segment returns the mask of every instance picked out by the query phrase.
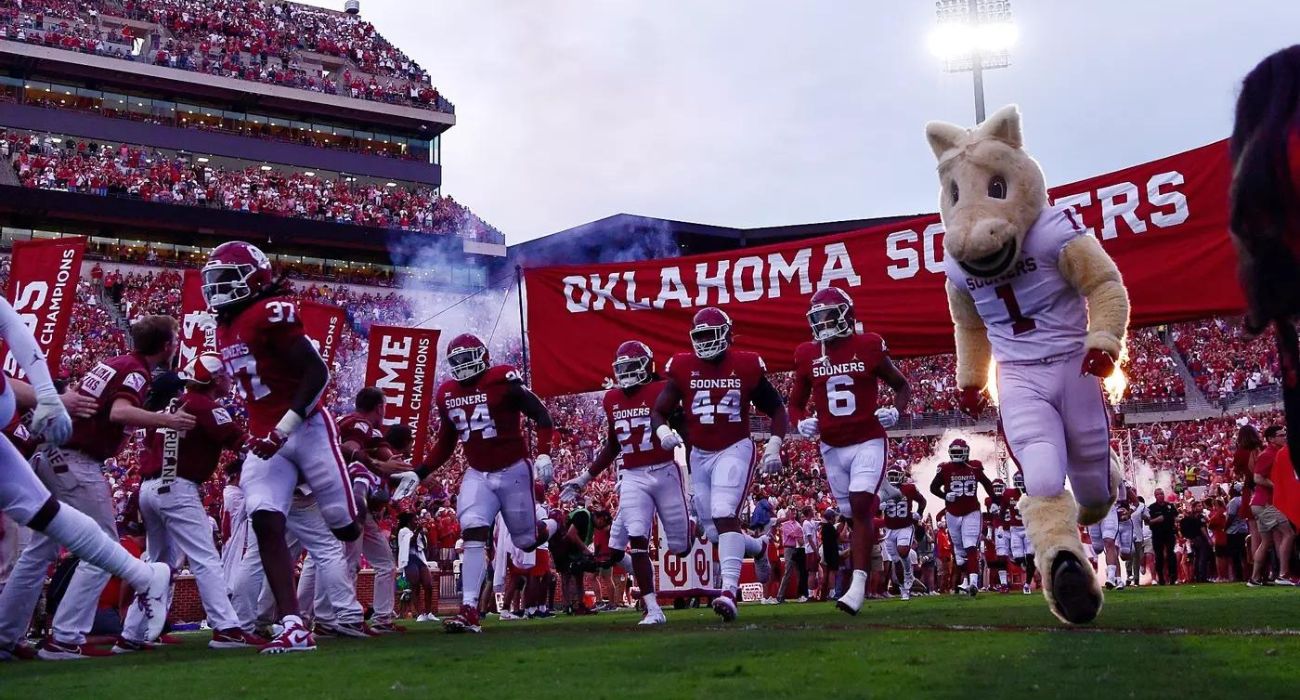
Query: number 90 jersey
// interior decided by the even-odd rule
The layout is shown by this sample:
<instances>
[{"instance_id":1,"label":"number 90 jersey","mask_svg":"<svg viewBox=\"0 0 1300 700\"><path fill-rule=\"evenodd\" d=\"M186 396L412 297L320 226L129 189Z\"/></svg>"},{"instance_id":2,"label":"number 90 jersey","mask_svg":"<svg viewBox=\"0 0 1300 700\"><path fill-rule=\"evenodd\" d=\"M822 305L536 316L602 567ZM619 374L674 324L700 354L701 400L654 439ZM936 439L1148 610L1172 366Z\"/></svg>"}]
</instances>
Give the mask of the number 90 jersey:
<instances>
[{"instance_id":1,"label":"number 90 jersey","mask_svg":"<svg viewBox=\"0 0 1300 700\"><path fill-rule=\"evenodd\" d=\"M947 500L946 507L948 513L955 516L961 516L980 511L980 507L977 492L980 482L979 477L983 472L982 463L976 459L964 463L946 462L940 465L936 477L944 487L945 494L956 494L953 500Z\"/></svg>"},{"instance_id":2,"label":"number 90 jersey","mask_svg":"<svg viewBox=\"0 0 1300 700\"><path fill-rule=\"evenodd\" d=\"M691 352L676 353L664 367L664 373L682 395L687 425L687 436L691 446L708 451L718 451L750 437L749 415L752 396L766 372L766 366L758 354L732 348L717 362L701 360Z\"/></svg>"},{"instance_id":3,"label":"number 90 jersey","mask_svg":"<svg viewBox=\"0 0 1300 700\"><path fill-rule=\"evenodd\" d=\"M824 356L822 345L816 342L804 342L796 349L794 376L790 405L791 417L797 421L806 416L806 406L810 392L816 410L822 442L832 447L844 447L887 436L877 417L878 371L889 355L883 339L875 333L863 333L826 342Z\"/></svg>"},{"instance_id":4,"label":"number 90 jersey","mask_svg":"<svg viewBox=\"0 0 1300 700\"><path fill-rule=\"evenodd\" d=\"M673 461L673 453L662 448L654 436L651 426L651 413L657 399L667 382L658 380L626 390L618 388L608 390L604 398L603 405L608 423L618 441L623 468L629 469L663 464Z\"/></svg>"},{"instance_id":5,"label":"number 90 jersey","mask_svg":"<svg viewBox=\"0 0 1300 700\"><path fill-rule=\"evenodd\" d=\"M217 330L217 343L224 365L247 401L250 434L263 435L273 430L286 412L290 410L302 376L302 368L293 364L289 350L305 335L297 304L291 297L281 296L257 300L236 313L232 318L220 318ZM311 411L319 408L320 397Z\"/></svg>"},{"instance_id":6,"label":"number 90 jersey","mask_svg":"<svg viewBox=\"0 0 1300 700\"><path fill-rule=\"evenodd\" d=\"M481 472L497 472L527 458L527 449L521 429L521 411L514 396L514 389L523 385L523 378L512 366L500 365L491 368L466 383L448 379L438 389L436 395L438 413L441 421L450 423L463 447L466 460L470 467Z\"/></svg>"}]
</instances>

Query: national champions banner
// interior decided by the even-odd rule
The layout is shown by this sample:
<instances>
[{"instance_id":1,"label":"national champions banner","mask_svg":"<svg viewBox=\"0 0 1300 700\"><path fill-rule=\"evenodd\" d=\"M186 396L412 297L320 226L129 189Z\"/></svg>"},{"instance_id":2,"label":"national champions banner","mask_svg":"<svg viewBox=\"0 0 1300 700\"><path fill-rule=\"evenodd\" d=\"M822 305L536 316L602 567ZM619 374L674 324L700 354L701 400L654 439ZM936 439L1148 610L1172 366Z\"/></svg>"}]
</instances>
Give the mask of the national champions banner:
<instances>
[{"instance_id":1,"label":"national champions banner","mask_svg":"<svg viewBox=\"0 0 1300 700\"><path fill-rule=\"evenodd\" d=\"M85 247L85 239L80 237L14 241L11 258L10 273L5 290L6 297L31 331L48 362L52 376L58 378L60 361L71 320ZM20 378L25 376L7 347L4 352L3 370L8 376Z\"/></svg>"},{"instance_id":2,"label":"national champions banner","mask_svg":"<svg viewBox=\"0 0 1300 700\"><path fill-rule=\"evenodd\" d=\"M434 398L439 330L375 325L370 330L368 356L365 379L366 386L375 386L386 396L385 424L401 423L409 426L413 435L413 458L417 464L423 458L426 444L429 437L431 415Z\"/></svg>"},{"instance_id":3,"label":"national champions banner","mask_svg":"<svg viewBox=\"0 0 1300 700\"><path fill-rule=\"evenodd\" d=\"M328 368L333 374L333 364L346 322L346 314L342 308L321 302L307 300L299 303L300 313L305 335L312 341Z\"/></svg>"},{"instance_id":4,"label":"national champions banner","mask_svg":"<svg viewBox=\"0 0 1300 700\"><path fill-rule=\"evenodd\" d=\"M216 334L216 318L209 310L202 292L202 273L196 269L187 269L184 273L181 294L181 325L180 368L186 368L200 353L217 351Z\"/></svg>"},{"instance_id":5,"label":"national champions banner","mask_svg":"<svg viewBox=\"0 0 1300 700\"><path fill-rule=\"evenodd\" d=\"M811 337L805 316L811 293L826 286L841 286L853 296L859 322L886 339L894 356L919 356L953 352L953 330L944 287L942 229L937 213L819 238L686 257L622 263L549 267L526 270L527 323L533 387L543 397L600 389L611 372L610 363L618 344L629 339L643 340L653 348L661 366L673 352L688 350L688 329L695 311L711 304L722 308L733 318L737 348L759 352L773 372L792 369L794 347ZM1228 192L1230 165L1226 140L1136 166L1049 190L1053 204L1072 206L1120 267L1131 297L1133 327L1240 312L1245 304L1235 277L1236 257L1228 235Z\"/></svg>"}]
</instances>

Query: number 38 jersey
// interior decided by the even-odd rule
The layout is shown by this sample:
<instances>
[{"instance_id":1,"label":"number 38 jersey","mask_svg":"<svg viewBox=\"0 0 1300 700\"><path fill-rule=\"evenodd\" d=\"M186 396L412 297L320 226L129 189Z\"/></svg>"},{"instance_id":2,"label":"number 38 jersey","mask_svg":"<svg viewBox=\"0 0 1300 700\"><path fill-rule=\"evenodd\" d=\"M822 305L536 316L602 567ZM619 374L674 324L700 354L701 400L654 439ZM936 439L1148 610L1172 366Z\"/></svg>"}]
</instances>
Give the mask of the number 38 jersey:
<instances>
[{"instance_id":1,"label":"number 38 jersey","mask_svg":"<svg viewBox=\"0 0 1300 700\"><path fill-rule=\"evenodd\" d=\"M673 453L662 448L654 436L651 426L651 413L657 399L667 382L658 380L626 390L619 388L609 389L604 397L603 406L608 423L618 441L623 468L629 469L673 462Z\"/></svg>"},{"instance_id":2,"label":"number 38 jersey","mask_svg":"<svg viewBox=\"0 0 1300 700\"><path fill-rule=\"evenodd\" d=\"M1058 265L1061 252L1070 243L1087 233L1080 224L1078 216L1070 207L1046 207L1024 237L1019 257L1004 274L993 279L969 275L950 254L942 264L949 281L958 291L971 297L986 327L994 358L1000 363L1037 360L1082 350L1087 333L1087 310L1084 298L1063 276Z\"/></svg>"},{"instance_id":3,"label":"number 38 jersey","mask_svg":"<svg viewBox=\"0 0 1300 700\"><path fill-rule=\"evenodd\" d=\"M502 470L527 457L527 448L521 428L521 413L513 389L523 384L522 376L511 366L501 365L491 368L465 383L454 380L446 380L436 391L437 408L440 420L450 422L463 448L466 460L470 467L481 472L494 472Z\"/></svg>"},{"instance_id":4,"label":"number 38 jersey","mask_svg":"<svg viewBox=\"0 0 1300 700\"><path fill-rule=\"evenodd\" d=\"M765 364L759 355L752 352L729 349L720 361L705 361L688 352L674 354L664 369L664 373L682 395L687 427L687 437L692 447L710 451L718 451L750 437L749 417L751 400L755 391L766 372Z\"/></svg>"},{"instance_id":5,"label":"number 38 jersey","mask_svg":"<svg viewBox=\"0 0 1300 700\"><path fill-rule=\"evenodd\" d=\"M291 407L302 377L302 368L293 364L289 350L305 334L296 302L291 297L283 296L258 300L239 311L231 318L220 318L217 330L217 343L225 366L247 401L250 433L256 435L268 434ZM319 400L313 411L319 408Z\"/></svg>"},{"instance_id":6,"label":"number 38 jersey","mask_svg":"<svg viewBox=\"0 0 1300 700\"><path fill-rule=\"evenodd\" d=\"M843 447L885 437L886 433L876 417L879 370L889 354L882 337L872 332L829 341L825 346L825 355L820 342L804 342L796 349L794 376L789 410L794 421L806 418L806 404L811 394L817 414L822 442L832 447Z\"/></svg>"}]
</instances>

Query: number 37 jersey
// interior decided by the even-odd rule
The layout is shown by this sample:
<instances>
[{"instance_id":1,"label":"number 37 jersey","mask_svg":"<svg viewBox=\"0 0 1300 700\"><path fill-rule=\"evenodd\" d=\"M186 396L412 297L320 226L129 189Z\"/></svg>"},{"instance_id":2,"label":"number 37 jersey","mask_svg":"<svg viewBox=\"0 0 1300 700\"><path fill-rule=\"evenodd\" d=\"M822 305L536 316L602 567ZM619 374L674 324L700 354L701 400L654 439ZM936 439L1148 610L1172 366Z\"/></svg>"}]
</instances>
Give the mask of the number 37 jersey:
<instances>
[{"instance_id":1,"label":"number 37 jersey","mask_svg":"<svg viewBox=\"0 0 1300 700\"><path fill-rule=\"evenodd\" d=\"M445 381L436 392L437 408L440 420L450 423L463 447L465 458L470 467L481 472L493 472L502 470L527 457L527 449L521 428L521 411L515 398L515 387L522 386L523 378L513 367L502 365L493 367L466 383L453 380Z\"/></svg>"},{"instance_id":2,"label":"number 37 jersey","mask_svg":"<svg viewBox=\"0 0 1300 700\"><path fill-rule=\"evenodd\" d=\"M1019 256L1007 271L998 277L986 278L969 275L951 255L946 257L943 266L949 281L961 293L970 296L986 327L994 358L1000 363L1031 361L1081 351L1086 337L1088 320L1085 300L1063 276L1059 268L1060 254L1067 245L1087 233L1081 226L1079 216L1070 207L1046 207L1040 214L1025 236Z\"/></svg>"},{"instance_id":3,"label":"number 37 jersey","mask_svg":"<svg viewBox=\"0 0 1300 700\"><path fill-rule=\"evenodd\" d=\"M718 451L750 437L749 414L753 394L766 373L766 366L759 355L752 352L729 349L719 362L700 360L692 353L678 353L673 356L665 367L665 374L682 395L687 427L687 439L692 447L710 451Z\"/></svg>"},{"instance_id":4,"label":"number 37 jersey","mask_svg":"<svg viewBox=\"0 0 1300 700\"><path fill-rule=\"evenodd\" d=\"M667 382L661 379L626 390L618 388L608 390L603 401L603 407L610 427L618 442L623 468L628 469L663 464L673 461L673 453L662 448L654 436L651 426L651 413L657 399Z\"/></svg>"},{"instance_id":5,"label":"number 37 jersey","mask_svg":"<svg viewBox=\"0 0 1300 700\"><path fill-rule=\"evenodd\" d=\"M253 302L231 318L221 320L217 330L217 342L224 364L247 401L250 434L257 435L269 433L289 409L302 379L302 369L292 362L289 351L305 334L296 302L290 297L272 297Z\"/></svg>"},{"instance_id":6,"label":"number 37 jersey","mask_svg":"<svg viewBox=\"0 0 1300 700\"><path fill-rule=\"evenodd\" d=\"M888 355L883 339L875 333L863 333L826 342L824 354L821 343L805 342L796 349L794 376L789 410L793 419L799 420L806 416L806 404L811 395L818 419L821 441L832 447L844 447L887 436L876 416L879 372Z\"/></svg>"}]
</instances>

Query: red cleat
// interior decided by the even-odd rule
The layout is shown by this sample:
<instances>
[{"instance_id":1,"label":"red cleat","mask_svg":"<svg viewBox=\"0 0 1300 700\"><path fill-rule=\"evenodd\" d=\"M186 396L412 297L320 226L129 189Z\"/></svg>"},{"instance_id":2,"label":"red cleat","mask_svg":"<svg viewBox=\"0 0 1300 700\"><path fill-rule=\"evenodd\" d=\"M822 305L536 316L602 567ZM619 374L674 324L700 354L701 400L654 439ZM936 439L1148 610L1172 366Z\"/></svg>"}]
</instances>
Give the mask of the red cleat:
<instances>
[{"instance_id":1,"label":"red cleat","mask_svg":"<svg viewBox=\"0 0 1300 700\"><path fill-rule=\"evenodd\" d=\"M451 633L481 633L479 612L475 606L462 605L459 613L444 620L443 625L446 632Z\"/></svg>"},{"instance_id":2,"label":"red cleat","mask_svg":"<svg viewBox=\"0 0 1300 700\"><path fill-rule=\"evenodd\" d=\"M256 635L246 632L239 628L234 628L221 631L214 630L212 638L208 644L209 649L227 649L257 647L265 646L269 641Z\"/></svg>"},{"instance_id":3,"label":"red cleat","mask_svg":"<svg viewBox=\"0 0 1300 700\"><path fill-rule=\"evenodd\" d=\"M305 628L300 617L293 615L286 615L281 622L282 631L273 639L261 647L259 654L278 654L295 652L312 651L316 650L316 644L311 632Z\"/></svg>"},{"instance_id":4,"label":"red cleat","mask_svg":"<svg viewBox=\"0 0 1300 700\"><path fill-rule=\"evenodd\" d=\"M38 651L37 654L40 659L53 661L62 660L71 660L94 657L100 657L113 656L113 651L85 644L77 645L61 643L48 638Z\"/></svg>"},{"instance_id":5,"label":"red cleat","mask_svg":"<svg viewBox=\"0 0 1300 700\"><path fill-rule=\"evenodd\" d=\"M733 594L729 591L724 591L712 601L712 607L716 614L725 622L732 622L738 617L738 608Z\"/></svg>"},{"instance_id":6,"label":"red cleat","mask_svg":"<svg viewBox=\"0 0 1300 700\"><path fill-rule=\"evenodd\" d=\"M183 642L181 638L172 634L163 634L156 640L155 644L160 645L181 645Z\"/></svg>"}]
</instances>

